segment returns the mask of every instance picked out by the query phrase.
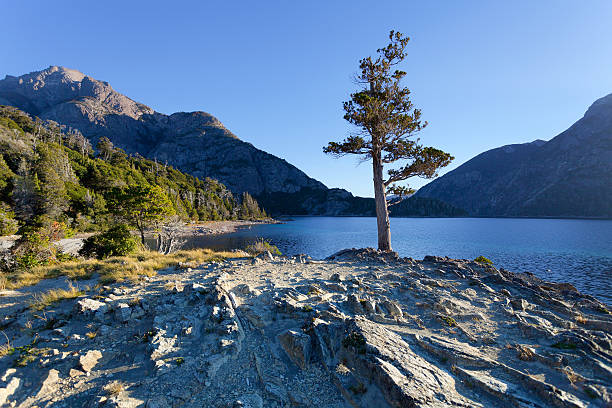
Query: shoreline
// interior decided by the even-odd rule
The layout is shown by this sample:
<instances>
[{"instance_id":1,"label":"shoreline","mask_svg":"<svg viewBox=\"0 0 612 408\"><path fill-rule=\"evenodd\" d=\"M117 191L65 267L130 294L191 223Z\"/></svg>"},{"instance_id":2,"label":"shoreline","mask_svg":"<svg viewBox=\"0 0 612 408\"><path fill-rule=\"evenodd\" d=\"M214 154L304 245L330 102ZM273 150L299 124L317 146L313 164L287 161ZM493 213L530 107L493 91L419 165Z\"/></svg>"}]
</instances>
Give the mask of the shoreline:
<instances>
[{"instance_id":1,"label":"shoreline","mask_svg":"<svg viewBox=\"0 0 612 408\"><path fill-rule=\"evenodd\" d=\"M250 227L254 225L271 224L280 224L284 222L276 219L270 218L271 219L255 220L235 220L213 221L209 221L189 223L185 224L182 228L181 234L184 236L190 235L195 236L212 235L227 234L235 232L241 229Z\"/></svg>"}]
</instances>

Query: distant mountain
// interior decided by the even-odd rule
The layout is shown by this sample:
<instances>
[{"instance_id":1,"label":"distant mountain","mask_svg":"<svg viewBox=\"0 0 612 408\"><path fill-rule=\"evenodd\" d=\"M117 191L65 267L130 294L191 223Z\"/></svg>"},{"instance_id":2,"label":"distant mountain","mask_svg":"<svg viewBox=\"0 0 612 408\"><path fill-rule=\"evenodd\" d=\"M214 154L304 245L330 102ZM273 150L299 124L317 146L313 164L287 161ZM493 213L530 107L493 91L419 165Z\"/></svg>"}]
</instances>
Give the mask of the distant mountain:
<instances>
[{"instance_id":1,"label":"distant mountain","mask_svg":"<svg viewBox=\"0 0 612 408\"><path fill-rule=\"evenodd\" d=\"M594 217L612 218L612 93L594 102L582 118L565 131L547 142L540 140L524 144L509 145L487 151L477 156L450 172L421 188L415 196L439 199L451 205L465 209L470 215L481 216Z\"/></svg>"},{"instance_id":2,"label":"distant mountain","mask_svg":"<svg viewBox=\"0 0 612 408\"><path fill-rule=\"evenodd\" d=\"M117 146L128 152L170 164L201 179L209 177L219 180L236 193L247 191L256 197L275 195L279 197L304 191L312 191L316 193L302 205L302 211L311 214L352 214L354 197L349 192L342 190L340 195L332 192L320 182L311 178L294 166L284 160L256 148L251 144L240 140L233 134L215 117L205 112L181 112L170 115L164 115L115 91L108 83L94 79L78 71L52 65L47 69L18 77L8 76L0 82L0 104L15 106L42 119L49 119L78 129L95 145L100 137L106 136ZM282 205L277 205L279 212L286 212ZM297 203L286 203L293 207Z\"/></svg>"}]
</instances>

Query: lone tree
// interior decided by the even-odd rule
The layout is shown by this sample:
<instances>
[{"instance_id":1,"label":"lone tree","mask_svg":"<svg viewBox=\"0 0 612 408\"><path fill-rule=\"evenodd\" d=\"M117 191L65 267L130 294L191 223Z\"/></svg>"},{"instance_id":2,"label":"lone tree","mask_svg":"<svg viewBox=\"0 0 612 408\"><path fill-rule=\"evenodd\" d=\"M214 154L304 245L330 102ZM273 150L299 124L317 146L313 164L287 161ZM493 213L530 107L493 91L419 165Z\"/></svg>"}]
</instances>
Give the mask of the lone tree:
<instances>
[{"instance_id":1,"label":"lone tree","mask_svg":"<svg viewBox=\"0 0 612 408\"><path fill-rule=\"evenodd\" d=\"M407 73L393 68L407 57L405 49L409 39L398 32L391 31L389 35L390 43L385 47L377 50L377 58L368 57L360 60L360 72L356 78L357 83L362 84L363 88L357 92L351 94L351 99L343 104L345 120L359 127L359 132L349 136L341 142L331 142L324 148L324 152L338 157L348 154L361 155L364 160L372 160L378 235L378 249L391 252L389 217L387 195L392 194L400 197L390 205L397 203L415 191L405 186L400 186L396 183L415 176L426 178L436 177L438 169L447 165L454 159L451 155L433 147L426 147L420 144L420 139L415 137L428 123L421 121L421 111L414 107L410 99L410 89L401 86L400 81ZM383 174L384 165L400 161L398 168L388 170L386 179Z\"/></svg>"}]
</instances>

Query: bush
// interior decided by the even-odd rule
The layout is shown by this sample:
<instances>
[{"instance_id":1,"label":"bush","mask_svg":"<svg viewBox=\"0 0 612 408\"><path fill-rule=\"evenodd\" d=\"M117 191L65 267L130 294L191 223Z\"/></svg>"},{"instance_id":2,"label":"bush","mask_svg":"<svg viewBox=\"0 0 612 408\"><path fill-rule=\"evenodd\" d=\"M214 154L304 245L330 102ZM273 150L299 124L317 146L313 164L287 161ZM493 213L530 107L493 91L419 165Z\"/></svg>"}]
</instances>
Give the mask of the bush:
<instances>
[{"instance_id":1,"label":"bush","mask_svg":"<svg viewBox=\"0 0 612 408\"><path fill-rule=\"evenodd\" d=\"M12 235L18 232L19 226L18 221L14 217L14 213L11 211L7 211L3 209L0 209L0 236Z\"/></svg>"},{"instance_id":2,"label":"bush","mask_svg":"<svg viewBox=\"0 0 612 408\"><path fill-rule=\"evenodd\" d=\"M245 248L245 251L252 255L258 255L267 251L268 251L273 255L282 255L281 251L275 246L266 241L262 237L253 244L249 245Z\"/></svg>"},{"instance_id":3,"label":"bush","mask_svg":"<svg viewBox=\"0 0 612 408\"><path fill-rule=\"evenodd\" d=\"M134 252L138 247L138 242L131 234L129 228L123 224L118 224L99 234L94 235L86 239L83 246L79 252L80 255L87 257L94 257L98 259L102 259L113 256L124 256Z\"/></svg>"},{"instance_id":4,"label":"bush","mask_svg":"<svg viewBox=\"0 0 612 408\"><path fill-rule=\"evenodd\" d=\"M29 269L36 266L47 265L54 263L57 250L51 242L48 232L40 228L31 227L22 232L22 236L16 242L12 249L12 252L15 258L18 267Z\"/></svg>"},{"instance_id":5,"label":"bush","mask_svg":"<svg viewBox=\"0 0 612 408\"><path fill-rule=\"evenodd\" d=\"M483 264L493 265L493 262L489 259L481 255L474 259L475 262Z\"/></svg>"}]
</instances>

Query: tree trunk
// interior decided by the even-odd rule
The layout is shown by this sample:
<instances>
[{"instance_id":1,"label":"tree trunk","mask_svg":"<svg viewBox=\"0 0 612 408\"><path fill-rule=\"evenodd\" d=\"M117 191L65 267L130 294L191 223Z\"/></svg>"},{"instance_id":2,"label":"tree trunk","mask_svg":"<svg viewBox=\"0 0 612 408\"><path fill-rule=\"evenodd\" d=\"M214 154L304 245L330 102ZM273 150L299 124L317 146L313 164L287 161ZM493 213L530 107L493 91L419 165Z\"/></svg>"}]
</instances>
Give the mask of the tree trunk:
<instances>
[{"instance_id":1,"label":"tree trunk","mask_svg":"<svg viewBox=\"0 0 612 408\"><path fill-rule=\"evenodd\" d=\"M373 156L373 177L375 198L377 222L378 240L378 249L384 251L392 251L390 240L391 238L390 229L390 224L387 204L385 190L383 183L383 164L379 153L374 155Z\"/></svg>"},{"instance_id":2,"label":"tree trunk","mask_svg":"<svg viewBox=\"0 0 612 408\"><path fill-rule=\"evenodd\" d=\"M142 245L145 246L145 240L144 231L144 227L137 223L137 227L140 233L141 241Z\"/></svg>"}]
</instances>

